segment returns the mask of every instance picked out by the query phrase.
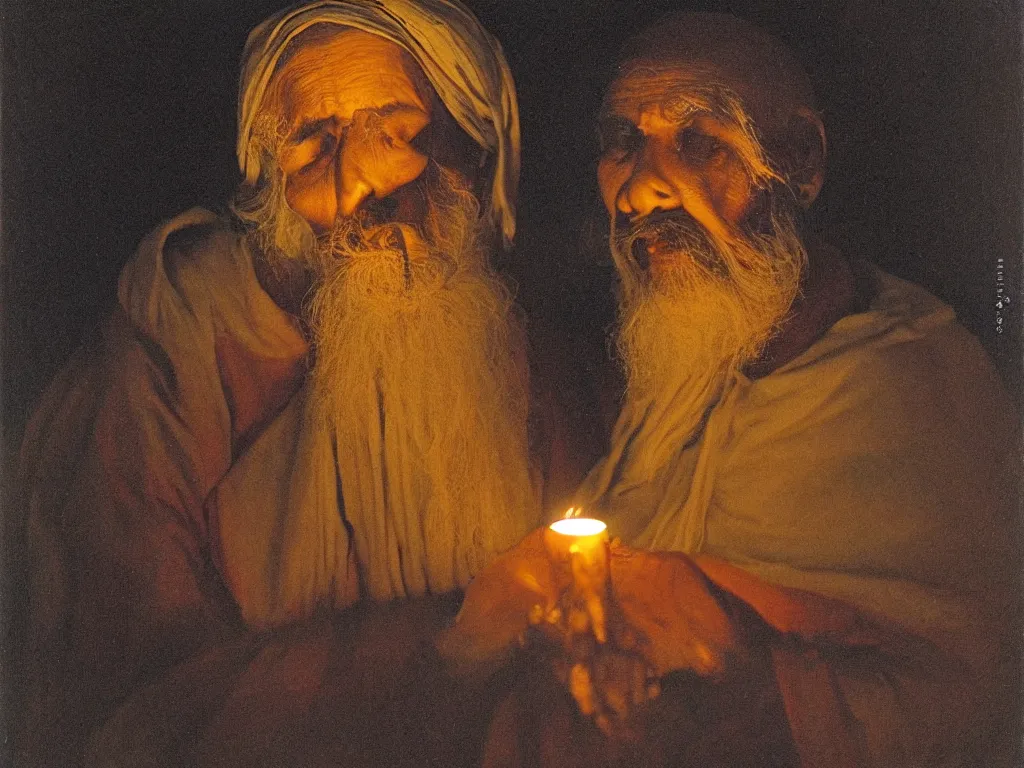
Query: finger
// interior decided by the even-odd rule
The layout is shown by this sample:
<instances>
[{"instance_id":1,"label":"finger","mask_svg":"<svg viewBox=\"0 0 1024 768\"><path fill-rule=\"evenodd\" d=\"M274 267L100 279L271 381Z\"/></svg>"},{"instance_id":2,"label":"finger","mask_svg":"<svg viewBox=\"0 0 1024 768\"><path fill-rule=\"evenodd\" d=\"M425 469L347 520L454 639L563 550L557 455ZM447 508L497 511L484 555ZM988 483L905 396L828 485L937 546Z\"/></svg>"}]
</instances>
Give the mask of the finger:
<instances>
[{"instance_id":1,"label":"finger","mask_svg":"<svg viewBox=\"0 0 1024 768\"><path fill-rule=\"evenodd\" d=\"M589 717L595 714L596 708L595 694L589 668L584 663L577 663L571 669L569 675L569 689L582 714Z\"/></svg>"},{"instance_id":2,"label":"finger","mask_svg":"<svg viewBox=\"0 0 1024 768\"><path fill-rule=\"evenodd\" d=\"M647 667L643 660L631 654L605 650L599 651L592 668L594 679L593 686L596 692L599 709L614 714L618 720L627 719L633 707L646 701Z\"/></svg>"},{"instance_id":3,"label":"finger","mask_svg":"<svg viewBox=\"0 0 1024 768\"><path fill-rule=\"evenodd\" d=\"M610 554L623 556L633 552L637 551L622 542L621 537L614 537L609 544Z\"/></svg>"},{"instance_id":4,"label":"finger","mask_svg":"<svg viewBox=\"0 0 1024 768\"><path fill-rule=\"evenodd\" d=\"M618 538L609 543L609 563L613 577L617 574L621 577L627 577L632 573L638 570L642 571L646 568L648 560L656 556L645 550L637 549L625 544Z\"/></svg>"},{"instance_id":5,"label":"finger","mask_svg":"<svg viewBox=\"0 0 1024 768\"><path fill-rule=\"evenodd\" d=\"M550 571L550 563L546 560L531 557L521 559L509 564L513 581L522 588L535 596L534 598L544 603L546 608L550 608L557 600Z\"/></svg>"},{"instance_id":6,"label":"finger","mask_svg":"<svg viewBox=\"0 0 1024 768\"><path fill-rule=\"evenodd\" d=\"M629 678L617 674L604 681L600 689L600 698L604 705L603 709L611 712L619 719L625 719L630 712L633 697Z\"/></svg>"},{"instance_id":7,"label":"finger","mask_svg":"<svg viewBox=\"0 0 1024 768\"><path fill-rule=\"evenodd\" d=\"M605 607L604 602L598 594L591 593L586 596L585 603L586 612L593 630L594 635L600 644L604 644L607 640Z\"/></svg>"},{"instance_id":8,"label":"finger","mask_svg":"<svg viewBox=\"0 0 1024 768\"><path fill-rule=\"evenodd\" d=\"M530 609L527 618L529 626L538 626L543 624L547 624L561 626L563 615L561 607L558 604L546 606L536 602Z\"/></svg>"}]
</instances>

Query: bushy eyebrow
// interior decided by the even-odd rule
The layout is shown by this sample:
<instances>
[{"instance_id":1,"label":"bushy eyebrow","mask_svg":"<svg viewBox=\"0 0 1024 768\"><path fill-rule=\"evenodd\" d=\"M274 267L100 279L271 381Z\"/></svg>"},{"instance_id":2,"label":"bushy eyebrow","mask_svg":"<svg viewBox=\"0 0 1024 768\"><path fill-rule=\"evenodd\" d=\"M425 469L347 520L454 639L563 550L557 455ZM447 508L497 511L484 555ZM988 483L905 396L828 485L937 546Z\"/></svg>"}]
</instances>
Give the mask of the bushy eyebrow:
<instances>
[{"instance_id":1,"label":"bushy eyebrow","mask_svg":"<svg viewBox=\"0 0 1024 768\"><path fill-rule=\"evenodd\" d=\"M326 117L303 122L288 137L287 142L292 145L298 145L312 137L321 133L325 128L334 126L337 122L336 117Z\"/></svg>"},{"instance_id":2,"label":"bushy eyebrow","mask_svg":"<svg viewBox=\"0 0 1024 768\"><path fill-rule=\"evenodd\" d=\"M292 145L297 145L320 133L326 128L334 128L339 121L335 115L327 117L314 119L302 122L290 135L287 141ZM424 114L424 110L417 106L398 101L391 101L379 107L367 109L381 119L392 115L404 113Z\"/></svg>"},{"instance_id":3,"label":"bushy eyebrow","mask_svg":"<svg viewBox=\"0 0 1024 768\"><path fill-rule=\"evenodd\" d=\"M425 110L418 106L398 101L392 101L380 107L370 110L382 118L401 113L411 113L426 114Z\"/></svg>"},{"instance_id":4,"label":"bushy eyebrow","mask_svg":"<svg viewBox=\"0 0 1024 768\"><path fill-rule=\"evenodd\" d=\"M738 152L754 182L759 185L765 185L772 180L783 180L768 158L751 116L738 93L709 76L681 78L672 68L644 66L624 71L617 85L605 95L599 115L599 121L615 118L630 120L611 108L614 102L631 102L642 111L652 104L660 104L664 116L672 122L682 125L700 115L707 115L729 126L736 131L740 139L734 148ZM635 77L640 82L624 84L622 80Z\"/></svg>"},{"instance_id":5,"label":"bushy eyebrow","mask_svg":"<svg viewBox=\"0 0 1024 768\"><path fill-rule=\"evenodd\" d=\"M687 76L682 76L674 66L659 66L651 64L632 65L622 70L616 84L606 93L601 106L600 119L609 114L616 114L612 108L614 102L624 102L636 106L642 111L654 104L660 104L666 117L679 122L690 119L696 114L703 113L726 120L734 121L737 106L742 107L742 100L730 89L715 78L713 74L702 72L699 68Z\"/></svg>"},{"instance_id":6,"label":"bushy eyebrow","mask_svg":"<svg viewBox=\"0 0 1024 768\"><path fill-rule=\"evenodd\" d=\"M751 122L741 99L732 91L724 86L712 83L706 83L681 87L667 94L664 100L663 112L668 119L677 122L687 121L699 114L707 115L742 129Z\"/></svg>"}]
</instances>

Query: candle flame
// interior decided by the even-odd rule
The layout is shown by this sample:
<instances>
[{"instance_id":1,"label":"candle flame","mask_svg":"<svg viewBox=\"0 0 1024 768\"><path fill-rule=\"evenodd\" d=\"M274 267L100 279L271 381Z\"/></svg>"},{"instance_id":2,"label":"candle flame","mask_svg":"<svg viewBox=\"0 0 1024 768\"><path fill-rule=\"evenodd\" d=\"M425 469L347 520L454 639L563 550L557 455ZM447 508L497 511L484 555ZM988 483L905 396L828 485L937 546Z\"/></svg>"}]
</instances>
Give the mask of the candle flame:
<instances>
[{"instance_id":1,"label":"candle flame","mask_svg":"<svg viewBox=\"0 0 1024 768\"><path fill-rule=\"evenodd\" d=\"M580 517L582 513L582 508L573 506L568 509L563 516L564 519L575 518Z\"/></svg>"},{"instance_id":2,"label":"candle flame","mask_svg":"<svg viewBox=\"0 0 1024 768\"><path fill-rule=\"evenodd\" d=\"M606 524L602 521L590 518L576 518L566 518L556 521L550 525L550 528L557 533L565 535L576 536L590 536L601 533L607 528Z\"/></svg>"}]
</instances>

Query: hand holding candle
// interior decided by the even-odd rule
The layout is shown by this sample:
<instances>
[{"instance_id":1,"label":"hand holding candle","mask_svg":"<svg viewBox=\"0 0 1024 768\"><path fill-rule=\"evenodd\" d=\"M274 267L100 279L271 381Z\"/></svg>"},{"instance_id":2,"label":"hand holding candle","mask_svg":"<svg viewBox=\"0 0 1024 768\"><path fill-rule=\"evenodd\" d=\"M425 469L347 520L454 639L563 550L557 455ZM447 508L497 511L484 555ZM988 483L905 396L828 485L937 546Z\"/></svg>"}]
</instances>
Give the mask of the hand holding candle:
<instances>
[{"instance_id":1,"label":"hand holding candle","mask_svg":"<svg viewBox=\"0 0 1024 768\"><path fill-rule=\"evenodd\" d=\"M538 614L530 618L550 637L553 630L566 653L555 665L556 671L575 699L582 714L592 717L602 731L621 737L629 737L625 722L634 708L657 694L657 686L650 683L647 664L632 648L619 647L627 632L613 612L610 577L609 538L606 524L600 520L572 516L579 511L570 509L566 517L551 524L544 532L544 545L551 563L553 585L559 594L558 607L544 616ZM610 632L610 622L616 629Z\"/></svg>"},{"instance_id":2,"label":"hand holding candle","mask_svg":"<svg viewBox=\"0 0 1024 768\"><path fill-rule=\"evenodd\" d=\"M534 531L481 572L469 585L456 624L438 636L436 646L453 674L483 679L512 658L515 645L526 646L525 656L540 675L551 669L576 700L580 710L616 741L633 739L634 711L660 692L660 676L676 670L687 670L702 676L716 676L739 650L740 638L717 593L695 562L683 553L636 550L612 541L603 521L572 516Z\"/></svg>"},{"instance_id":3,"label":"hand holding candle","mask_svg":"<svg viewBox=\"0 0 1024 768\"><path fill-rule=\"evenodd\" d=\"M513 548L497 558L468 584L461 608L453 626L439 636L436 644L452 673L458 676L485 677L508 661L517 645L521 645L535 614L546 615L556 604L557 595L550 579L551 565L543 540L546 529L537 528Z\"/></svg>"}]
</instances>

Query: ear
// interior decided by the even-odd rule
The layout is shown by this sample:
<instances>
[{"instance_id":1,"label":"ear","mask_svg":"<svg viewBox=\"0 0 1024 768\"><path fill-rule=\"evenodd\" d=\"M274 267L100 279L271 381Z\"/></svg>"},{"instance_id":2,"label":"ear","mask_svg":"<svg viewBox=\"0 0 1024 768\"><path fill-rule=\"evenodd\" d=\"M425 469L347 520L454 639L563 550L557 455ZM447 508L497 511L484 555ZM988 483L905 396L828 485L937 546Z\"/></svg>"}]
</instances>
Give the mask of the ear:
<instances>
[{"instance_id":1,"label":"ear","mask_svg":"<svg viewBox=\"0 0 1024 768\"><path fill-rule=\"evenodd\" d=\"M827 145L824 126L818 114L807 106L800 106L793 112L786 130L784 155L787 180L800 206L805 209L811 206L820 192L824 182Z\"/></svg>"}]
</instances>

